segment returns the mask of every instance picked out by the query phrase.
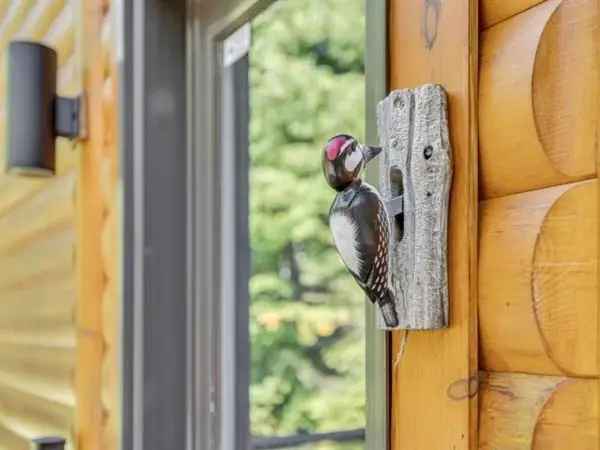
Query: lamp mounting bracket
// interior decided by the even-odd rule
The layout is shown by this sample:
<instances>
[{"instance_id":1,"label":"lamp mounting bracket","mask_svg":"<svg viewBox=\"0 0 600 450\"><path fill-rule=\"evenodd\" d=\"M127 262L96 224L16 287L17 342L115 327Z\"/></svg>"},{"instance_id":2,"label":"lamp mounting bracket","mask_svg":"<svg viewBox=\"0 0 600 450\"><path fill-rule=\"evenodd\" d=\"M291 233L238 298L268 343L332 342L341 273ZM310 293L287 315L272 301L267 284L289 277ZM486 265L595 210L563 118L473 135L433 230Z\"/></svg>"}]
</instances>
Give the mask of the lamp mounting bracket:
<instances>
[{"instance_id":1,"label":"lamp mounting bracket","mask_svg":"<svg viewBox=\"0 0 600 450\"><path fill-rule=\"evenodd\" d=\"M73 97L64 97L58 96L55 98L54 113L54 122L55 132L57 136L65 137L71 139L82 138L84 134L83 119L84 117L83 96Z\"/></svg>"}]
</instances>

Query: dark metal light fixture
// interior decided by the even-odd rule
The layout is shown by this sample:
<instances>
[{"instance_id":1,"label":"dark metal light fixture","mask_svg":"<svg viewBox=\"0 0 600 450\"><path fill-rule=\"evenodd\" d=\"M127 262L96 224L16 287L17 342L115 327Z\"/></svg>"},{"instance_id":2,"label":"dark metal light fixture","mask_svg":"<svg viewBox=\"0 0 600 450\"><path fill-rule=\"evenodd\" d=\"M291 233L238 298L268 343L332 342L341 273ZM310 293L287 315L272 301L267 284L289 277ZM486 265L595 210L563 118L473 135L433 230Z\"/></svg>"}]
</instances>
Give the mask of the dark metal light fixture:
<instances>
[{"instance_id":1,"label":"dark metal light fixture","mask_svg":"<svg viewBox=\"0 0 600 450\"><path fill-rule=\"evenodd\" d=\"M45 437L32 440L32 450L64 450L66 442L65 438L57 437Z\"/></svg>"},{"instance_id":2,"label":"dark metal light fixture","mask_svg":"<svg viewBox=\"0 0 600 450\"><path fill-rule=\"evenodd\" d=\"M81 119L81 97L69 98L57 96L57 54L53 49L38 43L23 41L12 41L8 49L7 105L6 172L30 176L52 176L55 170L55 140L58 135L72 139L80 137L82 128Z\"/></svg>"}]
</instances>

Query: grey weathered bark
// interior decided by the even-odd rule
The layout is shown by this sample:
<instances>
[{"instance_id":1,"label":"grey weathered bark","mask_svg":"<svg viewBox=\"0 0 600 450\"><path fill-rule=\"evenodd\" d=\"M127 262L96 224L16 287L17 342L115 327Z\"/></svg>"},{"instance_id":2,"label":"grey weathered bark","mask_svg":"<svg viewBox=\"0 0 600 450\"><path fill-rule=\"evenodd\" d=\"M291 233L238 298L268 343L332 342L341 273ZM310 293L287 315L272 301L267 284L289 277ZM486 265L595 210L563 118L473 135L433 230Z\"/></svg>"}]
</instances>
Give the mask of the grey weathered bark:
<instances>
[{"instance_id":1,"label":"grey weathered bark","mask_svg":"<svg viewBox=\"0 0 600 450\"><path fill-rule=\"evenodd\" d=\"M448 133L446 94L440 85L426 85L417 88L394 91L378 105L378 125L381 145L384 149L380 164L380 187L383 198L388 201L395 196L402 195L404 200L403 216L398 222L391 216L392 231L390 242L390 286L396 297L396 308L399 318L399 329L432 329L446 327L448 323L447 248L447 224L449 195L452 173L451 151ZM379 326L384 327L383 321L379 319Z\"/></svg>"}]
</instances>

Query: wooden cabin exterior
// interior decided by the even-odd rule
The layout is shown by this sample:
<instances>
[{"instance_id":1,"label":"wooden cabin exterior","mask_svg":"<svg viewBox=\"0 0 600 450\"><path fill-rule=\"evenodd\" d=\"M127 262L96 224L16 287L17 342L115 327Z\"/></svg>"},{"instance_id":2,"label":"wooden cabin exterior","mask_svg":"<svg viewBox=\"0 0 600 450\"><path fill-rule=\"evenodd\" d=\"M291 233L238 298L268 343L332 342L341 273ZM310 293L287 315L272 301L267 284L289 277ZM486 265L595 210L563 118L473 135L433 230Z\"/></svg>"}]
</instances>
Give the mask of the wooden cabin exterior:
<instances>
[{"instance_id":1,"label":"wooden cabin exterior","mask_svg":"<svg viewBox=\"0 0 600 450\"><path fill-rule=\"evenodd\" d=\"M42 180L0 175L0 450L27 450L35 436L66 436L69 450L161 450L166 449L241 450L246 412L221 398L224 387L238 385L244 379L235 362L223 361L216 333L228 326L218 314L219 284L238 271L235 255L223 257L219 242L237 230L222 229L212 218L222 213L213 185L218 178L218 156L225 122L244 118L219 116L223 93L231 88L217 58L224 38L271 3L267 1L215 0L0 0L0 54L14 38L40 41L58 50L58 90L62 95L86 95L87 138L74 144L59 137L56 176ZM599 247L598 144L600 104L600 2L594 0L371 0L367 2L367 106L370 135L374 139L374 104L390 90L434 82L447 89L455 170L451 201L449 245L450 327L443 331L377 332L369 310L367 450L600 450ZM6 59L0 59L0 104L6 93ZM0 106L0 140L6 136L6 109Z\"/></svg>"},{"instance_id":2,"label":"wooden cabin exterior","mask_svg":"<svg viewBox=\"0 0 600 450\"><path fill-rule=\"evenodd\" d=\"M51 178L33 179L2 175L0 192L2 239L0 261L1 284L0 319L0 448L8 450L30 449L31 438L47 435L67 436L72 448L106 449L117 448L119 431L118 337L120 265L119 261L120 191L116 108L118 91L115 37L115 11L111 0L7 1L0 2L0 52L4 53L10 40L22 39L42 42L56 49L59 63L58 90L60 95L73 96L85 92L88 108L87 139L75 145L59 138L57 150L57 174ZM6 58L1 59L0 98L6 95ZM6 139L6 109L0 107L0 138Z\"/></svg>"},{"instance_id":3,"label":"wooden cabin exterior","mask_svg":"<svg viewBox=\"0 0 600 450\"><path fill-rule=\"evenodd\" d=\"M413 2L391 1L389 13L390 88L396 88L415 83L440 82L449 90L454 151L457 166L451 215L450 259L461 259L450 263L451 277L456 280L452 309L453 323L447 333L392 333L392 389L391 446L396 450L407 448L500 449L597 449L600 444L598 408L598 215L597 174L599 93L599 3L592 0L505 1L483 0L479 2ZM428 27L436 27L437 41L429 50L413 17L427 15ZM422 424L425 415L431 421L428 427Z\"/></svg>"}]
</instances>

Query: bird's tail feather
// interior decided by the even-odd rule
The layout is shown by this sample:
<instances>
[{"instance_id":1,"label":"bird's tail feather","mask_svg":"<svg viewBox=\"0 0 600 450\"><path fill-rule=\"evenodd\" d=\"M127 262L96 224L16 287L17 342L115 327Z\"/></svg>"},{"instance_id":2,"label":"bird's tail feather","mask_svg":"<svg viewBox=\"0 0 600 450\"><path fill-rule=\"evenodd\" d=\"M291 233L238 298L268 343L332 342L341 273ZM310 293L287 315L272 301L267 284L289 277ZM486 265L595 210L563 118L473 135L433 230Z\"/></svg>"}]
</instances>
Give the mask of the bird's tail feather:
<instances>
[{"instance_id":1,"label":"bird's tail feather","mask_svg":"<svg viewBox=\"0 0 600 450\"><path fill-rule=\"evenodd\" d=\"M378 304L384 320L386 328L394 328L398 326L399 322L397 313L395 307L394 296L388 288L385 294L379 299Z\"/></svg>"}]
</instances>

